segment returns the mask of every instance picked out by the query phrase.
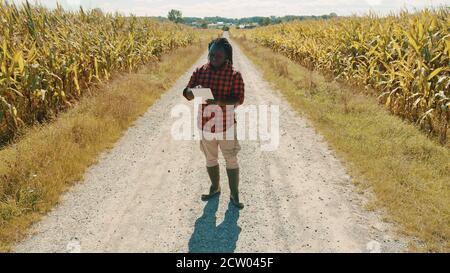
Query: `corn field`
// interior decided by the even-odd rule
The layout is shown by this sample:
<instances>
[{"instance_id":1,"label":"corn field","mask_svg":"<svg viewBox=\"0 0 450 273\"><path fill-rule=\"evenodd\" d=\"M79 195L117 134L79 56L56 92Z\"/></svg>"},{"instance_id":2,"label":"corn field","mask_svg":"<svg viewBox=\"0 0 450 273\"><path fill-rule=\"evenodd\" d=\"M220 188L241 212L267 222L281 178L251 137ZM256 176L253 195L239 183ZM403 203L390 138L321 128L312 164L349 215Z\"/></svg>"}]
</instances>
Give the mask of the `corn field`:
<instances>
[{"instance_id":1,"label":"corn field","mask_svg":"<svg viewBox=\"0 0 450 273\"><path fill-rule=\"evenodd\" d=\"M450 9L444 7L436 9L425 10L412 14L405 11L399 14L382 17L371 15L363 17L348 17L317 21L291 22L248 30L234 30L234 36L250 40L272 49L285 55L309 69L331 74L338 79L351 84L365 86L369 93L372 93L395 114L419 124L421 128L439 137L441 143L446 143L450 117L449 111L450 97Z\"/></svg>"},{"instance_id":2,"label":"corn field","mask_svg":"<svg viewBox=\"0 0 450 273\"><path fill-rule=\"evenodd\" d=\"M141 65L158 59L161 54L197 41L198 35L193 29L169 23L164 23L145 18L125 17L119 15L105 14L98 10L69 12L59 7L53 10L38 6L31 6L27 3L19 6L0 0L0 136L12 135L25 124L31 124L47 120L75 102L90 85L108 80L113 72L134 70Z\"/></svg>"}]
</instances>

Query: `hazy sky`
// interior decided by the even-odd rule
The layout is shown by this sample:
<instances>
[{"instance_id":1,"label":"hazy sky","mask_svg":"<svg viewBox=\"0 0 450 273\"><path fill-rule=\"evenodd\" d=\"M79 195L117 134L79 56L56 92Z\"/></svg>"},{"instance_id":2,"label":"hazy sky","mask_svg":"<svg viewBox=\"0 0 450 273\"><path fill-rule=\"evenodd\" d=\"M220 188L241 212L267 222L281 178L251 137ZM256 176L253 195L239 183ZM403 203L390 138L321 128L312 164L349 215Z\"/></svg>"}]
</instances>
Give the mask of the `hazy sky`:
<instances>
[{"instance_id":1,"label":"hazy sky","mask_svg":"<svg viewBox=\"0 0 450 273\"><path fill-rule=\"evenodd\" d=\"M371 10L381 14L386 14L392 11L396 12L403 8L411 10L432 6L437 6L441 5L450 6L450 0L277 0L218 0L214 1L194 0L173 0L171 1L163 0L95 0L39 0L38 2L49 7L54 7L57 2L70 9L76 8L81 5L86 8L101 8L103 11L112 12L118 11L124 14L128 14L156 16L166 16L170 9L176 9L181 10L184 16L204 17L207 16L221 16L233 18L237 18L254 16L287 15L320 15L335 12L339 15L360 14L366 13ZM21 2L21 0L12 0L15 2ZM31 4L35 1L30 0Z\"/></svg>"}]
</instances>

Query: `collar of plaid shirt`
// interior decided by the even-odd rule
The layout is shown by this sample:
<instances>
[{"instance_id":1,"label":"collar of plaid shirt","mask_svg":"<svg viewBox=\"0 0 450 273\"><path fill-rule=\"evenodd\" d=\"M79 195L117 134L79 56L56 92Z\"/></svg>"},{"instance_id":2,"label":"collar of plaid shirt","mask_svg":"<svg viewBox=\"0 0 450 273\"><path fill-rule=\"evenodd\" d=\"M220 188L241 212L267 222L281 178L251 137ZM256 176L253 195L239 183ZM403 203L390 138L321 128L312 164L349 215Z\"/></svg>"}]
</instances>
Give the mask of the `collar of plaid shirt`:
<instances>
[{"instance_id":1,"label":"collar of plaid shirt","mask_svg":"<svg viewBox=\"0 0 450 273\"><path fill-rule=\"evenodd\" d=\"M232 64L228 63L224 64L221 68L215 69L209 62L196 70L188 86L192 88L200 84L202 87L211 88L213 95L216 100L221 100L233 97L238 97L240 100L240 105L243 101L244 85L240 73L234 70ZM236 123L234 110L234 106L223 106L202 104L199 108L198 119L198 128L206 132L217 133L225 131Z\"/></svg>"}]
</instances>

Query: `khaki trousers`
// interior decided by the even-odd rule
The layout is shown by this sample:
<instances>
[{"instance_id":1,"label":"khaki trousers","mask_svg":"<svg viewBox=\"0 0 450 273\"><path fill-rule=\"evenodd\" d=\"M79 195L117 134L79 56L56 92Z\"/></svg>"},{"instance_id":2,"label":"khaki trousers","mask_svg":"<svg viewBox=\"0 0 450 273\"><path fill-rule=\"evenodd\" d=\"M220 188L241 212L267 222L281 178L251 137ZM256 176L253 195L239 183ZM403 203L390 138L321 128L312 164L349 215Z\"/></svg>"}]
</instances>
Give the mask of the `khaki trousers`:
<instances>
[{"instance_id":1,"label":"khaki trousers","mask_svg":"<svg viewBox=\"0 0 450 273\"><path fill-rule=\"evenodd\" d=\"M227 130L233 130L234 132L229 132L227 137L227 132L212 134L202 134L202 137L200 141L200 150L204 153L206 160L206 166L210 167L218 165L218 156L219 146L225 160L227 169L235 169L239 167L238 163L237 154L242 149L237 138L236 125L235 125ZM217 135L222 134L222 139Z\"/></svg>"}]
</instances>

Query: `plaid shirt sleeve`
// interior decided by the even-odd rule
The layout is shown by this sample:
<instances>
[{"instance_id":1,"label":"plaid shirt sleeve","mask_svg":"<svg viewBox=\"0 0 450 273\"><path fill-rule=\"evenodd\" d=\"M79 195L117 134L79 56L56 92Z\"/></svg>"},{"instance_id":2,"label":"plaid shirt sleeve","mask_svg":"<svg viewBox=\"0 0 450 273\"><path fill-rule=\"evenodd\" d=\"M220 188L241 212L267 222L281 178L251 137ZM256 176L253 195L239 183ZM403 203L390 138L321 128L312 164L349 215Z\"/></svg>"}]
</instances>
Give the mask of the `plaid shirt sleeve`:
<instances>
[{"instance_id":1,"label":"plaid shirt sleeve","mask_svg":"<svg viewBox=\"0 0 450 273\"><path fill-rule=\"evenodd\" d=\"M190 80L187 86L187 87L192 88L196 86L197 84L197 79L199 68L196 68L193 72L191 76Z\"/></svg>"},{"instance_id":2,"label":"plaid shirt sleeve","mask_svg":"<svg viewBox=\"0 0 450 273\"><path fill-rule=\"evenodd\" d=\"M192 74L190 78L190 80L188 84L184 90L183 91L183 95L186 99L186 90L187 92L186 88L192 88L196 86L197 86L197 82L198 68L196 68Z\"/></svg>"},{"instance_id":3,"label":"plaid shirt sleeve","mask_svg":"<svg viewBox=\"0 0 450 273\"><path fill-rule=\"evenodd\" d=\"M242 76L240 72L236 71L233 78L232 93L231 91L232 96L239 99L238 105L239 105L243 104L244 100L244 82Z\"/></svg>"}]
</instances>

